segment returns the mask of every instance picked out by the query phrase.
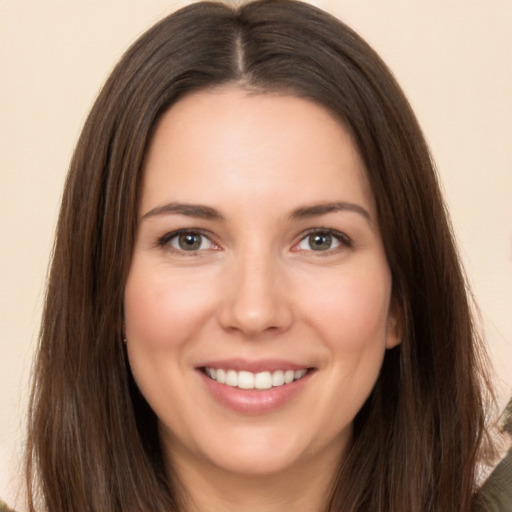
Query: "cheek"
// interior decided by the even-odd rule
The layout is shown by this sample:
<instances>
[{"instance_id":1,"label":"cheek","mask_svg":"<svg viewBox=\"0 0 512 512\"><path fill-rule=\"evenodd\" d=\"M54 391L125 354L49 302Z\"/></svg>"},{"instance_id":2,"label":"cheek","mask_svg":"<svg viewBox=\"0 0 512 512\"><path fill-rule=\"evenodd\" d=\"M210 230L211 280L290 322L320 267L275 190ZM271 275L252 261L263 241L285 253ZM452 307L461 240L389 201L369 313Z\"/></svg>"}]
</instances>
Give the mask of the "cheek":
<instances>
[{"instance_id":1,"label":"cheek","mask_svg":"<svg viewBox=\"0 0 512 512\"><path fill-rule=\"evenodd\" d=\"M384 268L378 277L365 272L351 272L328 283L324 283L323 289L310 296L308 311L310 323L319 335L330 356L325 364L329 385L325 386L325 391L316 397L316 407L320 410L329 412L323 418L324 429L329 425L327 434L334 437L351 422L370 394L378 377L385 352L388 326L388 313L391 290L389 272Z\"/></svg>"},{"instance_id":2,"label":"cheek","mask_svg":"<svg viewBox=\"0 0 512 512\"><path fill-rule=\"evenodd\" d=\"M124 301L126 337L133 343L142 343L150 345L154 348L168 348L179 345L187 339L207 314L212 302L208 290L208 280L198 278L197 273L193 275L187 272L173 273L165 269L148 269L134 260L126 285Z\"/></svg>"},{"instance_id":3,"label":"cheek","mask_svg":"<svg viewBox=\"0 0 512 512\"><path fill-rule=\"evenodd\" d=\"M173 424L170 414L174 406L178 406L183 397L187 397L188 387L187 382L181 377L188 368L187 349L193 346L199 331L206 328L206 319L211 302L207 289L214 287L205 285L205 279L198 279L197 273L193 276L185 271L173 272L165 265L155 265L141 257L136 256L133 261L125 288L124 307L128 357L133 376L141 392L157 415L166 424ZM185 404L181 408L185 410L189 405Z\"/></svg>"},{"instance_id":4,"label":"cheek","mask_svg":"<svg viewBox=\"0 0 512 512\"><path fill-rule=\"evenodd\" d=\"M315 293L309 295L308 306L311 322L315 323L316 327L324 332L324 338L333 350L339 350L356 353L370 346L385 346L391 290L391 286L389 273L385 268L376 275L366 272L349 272L329 281Z\"/></svg>"}]
</instances>

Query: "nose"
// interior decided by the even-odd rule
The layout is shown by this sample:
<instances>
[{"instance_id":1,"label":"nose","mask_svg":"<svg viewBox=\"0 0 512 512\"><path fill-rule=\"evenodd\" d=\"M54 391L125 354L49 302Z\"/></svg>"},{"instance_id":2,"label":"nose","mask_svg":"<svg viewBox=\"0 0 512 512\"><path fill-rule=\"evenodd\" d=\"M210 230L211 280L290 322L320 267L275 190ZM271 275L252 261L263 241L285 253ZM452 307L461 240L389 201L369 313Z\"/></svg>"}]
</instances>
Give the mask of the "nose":
<instances>
[{"instance_id":1,"label":"nose","mask_svg":"<svg viewBox=\"0 0 512 512\"><path fill-rule=\"evenodd\" d=\"M286 282L285 273L278 258L263 254L258 254L242 255L230 262L230 270L226 273L223 285L223 295L218 312L219 322L224 329L234 332L242 333L249 338L256 338L263 334L283 332L289 329L293 322L293 313L291 291Z\"/></svg>"}]
</instances>

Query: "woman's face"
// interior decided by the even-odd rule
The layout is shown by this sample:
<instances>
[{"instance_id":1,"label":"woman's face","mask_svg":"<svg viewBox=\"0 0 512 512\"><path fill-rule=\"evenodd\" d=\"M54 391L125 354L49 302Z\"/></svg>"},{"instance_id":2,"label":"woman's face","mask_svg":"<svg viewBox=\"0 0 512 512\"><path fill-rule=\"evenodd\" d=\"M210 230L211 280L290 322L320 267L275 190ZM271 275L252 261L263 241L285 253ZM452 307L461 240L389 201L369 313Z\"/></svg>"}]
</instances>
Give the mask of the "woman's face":
<instances>
[{"instance_id":1,"label":"woman's face","mask_svg":"<svg viewBox=\"0 0 512 512\"><path fill-rule=\"evenodd\" d=\"M391 278L379 232L374 202L361 160L349 133L325 109L307 100L285 95L247 93L235 87L191 94L174 105L161 119L150 145L143 182L137 238L125 292L125 325L129 360L136 383L158 418L165 452L179 468L206 467L247 475L275 474L305 464L333 467L350 441L352 421L373 388L380 369L385 349L397 345L400 334L396 314L391 304Z\"/></svg>"}]
</instances>

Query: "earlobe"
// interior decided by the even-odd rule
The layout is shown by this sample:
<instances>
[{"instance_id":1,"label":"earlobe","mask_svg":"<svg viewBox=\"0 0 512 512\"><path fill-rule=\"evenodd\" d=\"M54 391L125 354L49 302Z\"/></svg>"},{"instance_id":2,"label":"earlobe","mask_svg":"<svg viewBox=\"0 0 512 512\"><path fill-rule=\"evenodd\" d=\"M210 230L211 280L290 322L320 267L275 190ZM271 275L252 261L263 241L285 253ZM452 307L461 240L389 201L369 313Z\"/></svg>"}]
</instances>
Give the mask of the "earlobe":
<instances>
[{"instance_id":1,"label":"earlobe","mask_svg":"<svg viewBox=\"0 0 512 512\"><path fill-rule=\"evenodd\" d=\"M403 310L396 298L393 298L390 307L387 329L386 342L386 349L390 349L399 345L402 340L404 327L403 314Z\"/></svg>"},{"instance_id":2,"label":"earlobe","mask_svg":"<svg viewBox=\"0 0 512 512\"><path fill-rule=\"evenodd\" d=\"M120 320L120 325L118 329L119 334L120 332L120 337L123 343L127 344L126 331L126 327L124 317L124 311L122 317Z\"/></svg>"}]
</instances>

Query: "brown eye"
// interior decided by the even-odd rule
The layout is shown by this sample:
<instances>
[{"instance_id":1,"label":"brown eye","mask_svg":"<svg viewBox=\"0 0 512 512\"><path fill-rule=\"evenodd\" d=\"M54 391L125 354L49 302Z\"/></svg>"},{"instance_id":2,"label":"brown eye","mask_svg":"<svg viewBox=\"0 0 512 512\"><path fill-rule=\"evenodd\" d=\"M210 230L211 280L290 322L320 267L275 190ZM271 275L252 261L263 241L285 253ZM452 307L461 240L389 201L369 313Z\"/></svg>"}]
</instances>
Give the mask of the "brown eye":
<instances>
[{"instance_id":1,"label":"brown eye","mask_svg":"<svg viewBox=\"0 0 512 512\"><path fill-rule=\"evenodd\" d=\"M319 230L313 230L303 237L295 247L295 250L310 252L312 251L317 252L327 252L327 251L351 247L352 243L350 238L348 236L341 232L330 230Z\"/></svg>"},{"instance_id":2,"label":"brown eye","mask_svg":"<svg viewBox=\"0 0 512 512\"><path fill-rule=\"evenodd\" d=\"M183 232L177 233L172 236L168 237L166 243L178 251L189 252L212 249L214 246L213 242L206 236L196 232Z\"/></svg>"},{"instance_id":3,"label":"brown eye","mask_svg":"<svg viewBox=\"0 0 512 512\"><path fill-rule=\"evenodd\" d=\"M183 234L178 237L177 243L180 249L188 251L189 250L198 250L201 246L201 236L196 234Z\"/></svg>"},{"instance_id":4,"label":"brown eye","mask_svg":"<svg viewBox=\"0 0 512 512\"><path fill-rule=\"evenodd\" d=\"M333 241L332 239L332 235L328 234L316 233L308 236L307 238L307 242L310 248L315 251L322 251L331 249Z\"/></svg>"}]
</instances>

